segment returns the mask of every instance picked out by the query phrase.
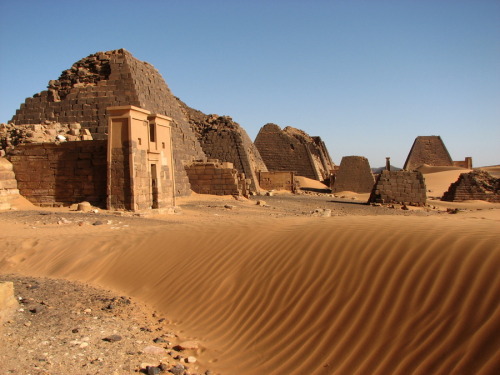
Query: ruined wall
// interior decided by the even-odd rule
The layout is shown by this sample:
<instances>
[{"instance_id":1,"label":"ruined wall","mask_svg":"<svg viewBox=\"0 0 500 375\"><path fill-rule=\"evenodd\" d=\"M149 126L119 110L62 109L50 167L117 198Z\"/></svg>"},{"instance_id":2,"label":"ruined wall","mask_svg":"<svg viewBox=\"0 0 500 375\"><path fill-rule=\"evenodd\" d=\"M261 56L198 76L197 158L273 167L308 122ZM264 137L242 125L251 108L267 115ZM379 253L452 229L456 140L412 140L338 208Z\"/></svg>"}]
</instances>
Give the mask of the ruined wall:
<instances>
[{"instance_id":1,"label":"ruined wall","mask_svg":"<svg viewBox=\"0 0 500 375\"><path fill-rule=\"evenodd\" d=\"M319 137L311 137L301 130L290 127L287 127L282 130L278 125L272 124L266 124L260 130L255 140L255 145L259 151L261 156L269 171L293 171L297 175L306 177L317 180L324 180L328 178L334 165L329 156L325 146Z\"/></svg>"},{"instance_id":2,"label":"ruined wall","mask_svg":"<svg viewBox=\"0 0 500 375\"><path fill-rule=\"evenodd\" d=\"M257 179L256 171L267 171L267 167L262 159L258 150L252 142L245 130L229 116L219 116L215 114L207 115L186 105L186 104L179 100L181 106L189 120L191 126L196 135L205 155L209 158L233 163L234 168L251 180L251 191L260 191Z\"/></svg>"},{"instance_id":3,"label":"ruined wall","mask_svg":"<svg viewBox=\"0 0 500 375\"><path fill-rule=\"evenodd\" d=\"M152 65L135 59L128 51L121 49L91 55L77 62L69 69L64 71L58 79L49 81L48 89L26 99L11 121L15 124L38 124L44 120L65 123L79 122L83 129L88 129L95 139L107 139L107 117L106 108L111 106L132 105L141 107L152 112L168 116L173 119L172 125L177 195L189 195L189 183L183 164L196 159L203 159L205 156L185 116L161 75Z\"/></svg>"},{"instance_id":4,"label":"ruined wall","mask_svg":"<svg viewBox=\"0 0 500 375\"><path fill-rule=\"evenodd\" d=\"M267 190L285 190L295 192L297 187L294 178L295 176L293 172L258 172L259 183L262 189Z\"/></svg>"},{"instance_id":5,"label":"ruined wall","mask_svg":"<svg viewBox=\"0 0 500 375\"><path fill-rule=\"evenodd\" d=\"M358 193L369 193L372 191L375 181L367 158L360 156L344 156L341 161L339 170L335 172L335 178L332 178L332 184L331 188L333 192L350 191Z\"/></svg>"},{"instance_id":6,"label":"ruined wall","mask_svg":"<svg viewBox=\"0 0 500 375\"><path fill-rule=\"evenodd\" d=\"M454 166L453 162L440 136L418 136L415 140L409 153L403 168L405 170L414 170L424 164L432 166Z\"/></svg>"},{"instance_id":7,"label":"ruined wall","mask_svg":"<svg viewBox=\"0 0 500 375\"><path fill-rule=\"evenodd\" d=\"M19 191L17 187L17 182L13 168L12 164L4 157L0 157L0 210L7 210L11 208L11 203L12 199L19 196Z\"/></svg>"},{"instance_id":8,"label":"ruined wall","mask_svg":"<svg viewBox=\"0 0 500 375\"><path fill-rule=\"evenodd\" d=\"M96 206L104 207L106 199L106 141L82 141L80 142L67 142L59 144L29 144L19 145L9 157L16 175L19 190L22 195L34 204L42 206L51 206L68 205L83 201L87 201Z\"/></svg>"},{"instance_id":9,"label":"ruined wall","mask_svg":"<svg viewBox=\"0 0 500 375\"><path fill-rule=\"evenodd\" d=\"M421 205L426 205L426 189L425 180L422 174L417 171L390 171L384 170L379 176L374 187L369 200L370 202L385 203L395 203Z\"/></svg>"},{"instance_id":10,"label":"ruined wall","mask_svg":"<svg viewBox=\"0 0 500 375\"><path fill-rule=\"evenodd\" d=\"M48 122L41 124L27 124L23 125L5 124L0 124L0 150L3 149L8 153L19 144L30 143L52 143L64 140L72 141L83 140L92 140L92 137L87 129L81 129L80 123L64 124L46 121Z\"/></svg>"},{"instance_id":11,"label":"ruined wall","mask_svg":"<svg viewBox=\"0 0 500 375\"><path fill-rule=\"evenodd\" d=\"M215 161L210 160L207 162L195 162L185 168L190 180L193 191L199 194L226 195L248 195L249 181L245 179L243 175L233 168L232 163Z\"/></svg>"},{"instance_id":12,"label":"ruined wall","mask_svg":"<svg viewBox=\"0 0 500 375\"><path fill-rule=\"evenodd\" d=\"M473 168L472 161L472 157L467 157L462 161L453 161L453 164L454 166L468 169L472 169Z\"/></svg>"},{"instance_id":13,"label":"ruined wall","mask_svg":"<svg viewBox=\"0 0 500 375\"><path fill-rule=\"evenodd\" d=\"M442 200L447 201L481 200L492 202L500 202L500 179L492 176L485 171L473 171L469 173L464 173L460 175L457 181L451 184L447 192L444 193Z\"/></svg>"}]
</instances>

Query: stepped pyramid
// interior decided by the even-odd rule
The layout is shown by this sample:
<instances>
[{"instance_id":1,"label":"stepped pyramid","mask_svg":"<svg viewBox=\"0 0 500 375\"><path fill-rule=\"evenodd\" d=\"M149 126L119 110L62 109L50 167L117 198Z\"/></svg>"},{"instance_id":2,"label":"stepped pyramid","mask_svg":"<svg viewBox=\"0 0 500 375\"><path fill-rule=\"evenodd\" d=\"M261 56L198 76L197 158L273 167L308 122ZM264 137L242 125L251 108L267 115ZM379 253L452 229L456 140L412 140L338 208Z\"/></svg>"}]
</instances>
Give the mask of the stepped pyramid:
<instances>
[{"instance_id":1,"label":"stepped pyramid","mask_svg":"<svg viewBox=\"0 0 500 375\"><path fill-rule=\"evenodd\" d=\"M414 170L424 164L435 166L453 166L454 164L440 136L418 136L415 140L409 153L403 168L405 170Z\"/></svg>"},{"instance_id":2,"label":"stepped pyramid","mask_svg":"<svg viewBox=\"0 0 500 375\"><path fill-rule=\"evenodd\" d=\"M98 52L76 62L70 69L63 71L59 79L49 81L48 89L26 99L11 120L15 125L28 124L37 124L47 121L66 123L78 122L83 129L88 129L96 140L107 139L107 125L106 108L112 106L131 105L140 107L155 113L168 116L173 119L172 128L177 195L189 195L189 182L184 167L184 163L205 157L197 139L190 126L187 118L159 72L151 64L137 60L131 53L123 49L112 51Z\"/></svg>"}]
</instances>

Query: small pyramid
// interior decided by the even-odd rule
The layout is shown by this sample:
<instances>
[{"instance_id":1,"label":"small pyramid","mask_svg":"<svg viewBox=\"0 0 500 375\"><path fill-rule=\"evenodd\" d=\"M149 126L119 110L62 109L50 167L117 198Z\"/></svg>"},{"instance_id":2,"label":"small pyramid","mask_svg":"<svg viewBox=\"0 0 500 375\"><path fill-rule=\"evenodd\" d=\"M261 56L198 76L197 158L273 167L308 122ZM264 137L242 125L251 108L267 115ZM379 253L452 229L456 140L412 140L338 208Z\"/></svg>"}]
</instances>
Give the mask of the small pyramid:
<instances>
[{"instance_id":1,"label":"small pyramid","mask_svg":"<svg viewBox=\"0 0 500 375\"><path fill-rule=\"evenodd\" d=\"M325 144L320 137L312 137L303 131L292 127L286 127L282 130L277 124L268 123L261 128L254 142L269 171L284 171L295 172L296 175L322 181L330 177L331 170L333 170L335 166L331 159Z\"/></svg>"},{"instance_id":2,"label":"small pyramid","mask_svg":"<svg viewBox=\"0 0 500 375\"><path fill-rule=\"evenodd\" d=\"M358 193L370 193L372 190L375 183L375 180L373 175L367 158L360 156L344 156L341 161L339 170L335 175L335 179L332 185L332 192L350 191Z\"/></svg>"},{"instance_id":3,"label":"small pyramid","mask_svg":"<svg viewBox=\"0 0 500 375\"><path fill-rule=\"evenodd\" d=\"M440 136L418 136L415 140L404 165L403 170L414 170L424 164L432 166L453 166L453 161Z\"/></svg>"}]
</instances>

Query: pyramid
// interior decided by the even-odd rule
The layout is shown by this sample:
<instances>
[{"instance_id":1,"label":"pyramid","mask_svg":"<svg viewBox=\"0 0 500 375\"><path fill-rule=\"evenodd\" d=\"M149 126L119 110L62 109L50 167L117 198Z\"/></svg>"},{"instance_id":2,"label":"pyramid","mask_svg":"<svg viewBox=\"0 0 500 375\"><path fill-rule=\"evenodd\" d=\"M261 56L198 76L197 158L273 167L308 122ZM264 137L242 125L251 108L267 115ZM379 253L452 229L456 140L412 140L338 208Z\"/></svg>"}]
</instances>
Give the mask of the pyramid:
<instances>
[{"instance_id":1,"label":"pyramid","mask_svg":"<svg viewBox=\"0 0 500 375\"><path fill-rule=\"evenodd\" d=\"M303 131L292 127L286 127L282 130L278 125L270 123L263 126L260 130L254 142L267 168L271 172L277 172L281 171L294 172L300 176L322 181L330 177L330 173L334 166L325 144L320 137L312 137Z\"/></svg>"},{"instance_id":2,"label":"pyramid","mask_svg":"<svg viewBox=\"0 0 500 375\"><path fill-rule=\"evenodd\" d=\"M445 192L442 198L443 201L454 201L477 200L482 200L496 203L500 202L500 178L495 178L485 171L476 170L469 173L461 173L457 181L451 184L447 192Z\"/></svg>"},{"instance_id":3,"label":"pyramid","mask_svg":"<svg viewBox=\"0 0 500 375\"><path fill-rule=\"evenodd\" d=\"M370 193L372 190L375 183L374 177L371 171L367 157L357 156L344 156L341 161L339 170L335 175L335 179L332 188L332 192L352 191L358 193Z\"/></svg>"},{"instance_id":4,"label":"pyramid","mask_svg":"<svg viewBox=\"0 0 500 375\"><path fill-rule=\"evenodd\" d=\"M27 124L39 124L45 121L53 121L61 123L79 122L83 129L88 129L95 140L107 140L107 117L106 108L113 106L131 105L141 107L154 113L172 117L173 152L174 152L177 195L188 195L190 186L184 167L184 163L205 157L197 139L190 126L187 118L159 72L151 64L137 60L131 53L123 49L104 52L98 52L78 61L69 69L62 72L59 79L49 81L48 88L25 101L10 121L16 125Z\"/></svg>"},{"instance_id":5,"label":"pyramid","mask_svg":"<svg viewBox=\"0 0 500 375\"><path fill-rule=\"evenodd\" d=\"M453 166L454 164L440 136L418 136L415 140L409 153L403 168L405 170L414 170L424 164L432 166Z\"/></svg>"}]
</instances>

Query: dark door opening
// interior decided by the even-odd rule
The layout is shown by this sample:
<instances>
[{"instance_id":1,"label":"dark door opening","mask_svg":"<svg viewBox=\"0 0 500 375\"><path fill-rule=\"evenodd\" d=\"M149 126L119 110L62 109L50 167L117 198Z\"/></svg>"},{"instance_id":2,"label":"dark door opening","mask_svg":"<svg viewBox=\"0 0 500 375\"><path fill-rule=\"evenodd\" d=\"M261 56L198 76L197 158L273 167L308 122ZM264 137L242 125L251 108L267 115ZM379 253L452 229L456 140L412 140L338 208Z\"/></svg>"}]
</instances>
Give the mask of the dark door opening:
<instances>
[{"instance_id":1,"label":"dark door opening","mask_svg":"<svg viewBox=\"0 0 500 375\"><path fill-rule=\"evenodd\" d=\"M151 189L152 195L151 200L153 209L157 209L158 207L158 186L157 175L156 164L151 164L151 181L152 191Z\"/></svg>"}]
</instances>

